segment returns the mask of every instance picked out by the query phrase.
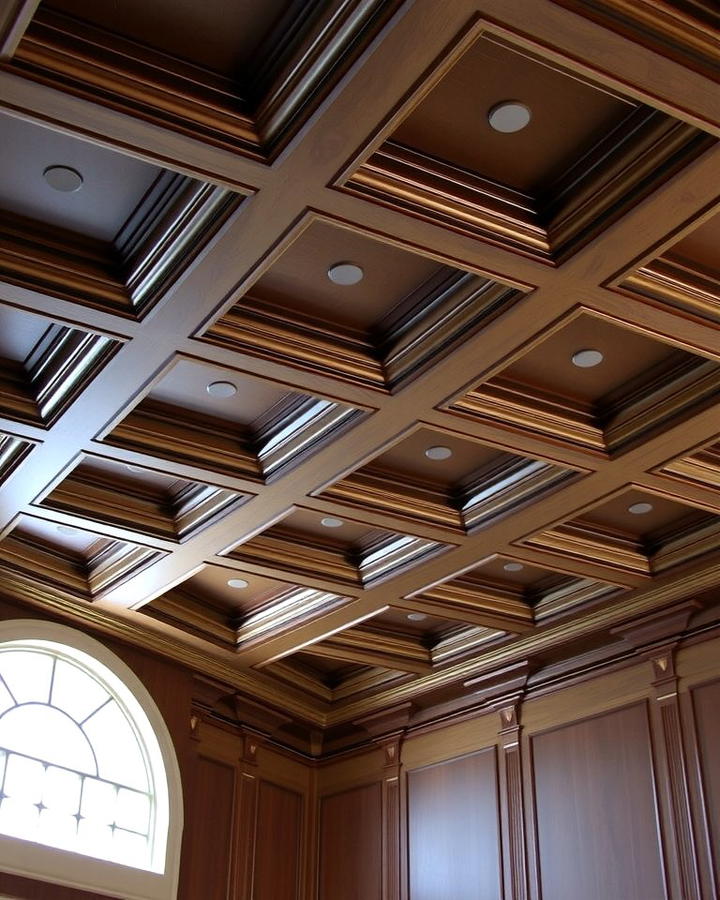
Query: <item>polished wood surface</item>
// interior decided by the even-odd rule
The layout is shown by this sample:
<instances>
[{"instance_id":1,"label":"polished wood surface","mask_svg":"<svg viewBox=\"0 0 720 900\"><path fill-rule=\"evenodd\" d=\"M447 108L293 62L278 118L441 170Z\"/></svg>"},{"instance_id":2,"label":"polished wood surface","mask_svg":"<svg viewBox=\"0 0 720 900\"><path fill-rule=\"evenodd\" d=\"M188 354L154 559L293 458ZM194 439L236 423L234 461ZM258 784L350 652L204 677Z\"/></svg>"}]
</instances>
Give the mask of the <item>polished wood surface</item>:
<instances>
[{"instance_id":1,"label":"polished wood surface","mask_svg":"<svg viewBox=\"0 0 720 900\"><path fill-rule=\"evenodd\" d=\"M320 814L320 845L319 900L376 900L381 896L382 872L382 844L381 787L378 782L321 798Z\"/></svg>"},{"instance_id":2,"label":"polished wood surface","mask_svg":"<svg viewBox=\"0 0 720 900\"><path fill-rule=\"evenodd\" d=\"M302 799L300 795L266 781L259 784L256 841L256 852L253 891L253 900L299 900L300 894L299 870L301 845L303 834L303 820Z\"/></svg>"},{"instance_id":3,"label":"polished wood surface","mask_svg":"<svg viewBox=\"0 0 720 900\"><path fill-rule=\"evenodd\" d=\"M502 879L500 849L499 804L497 793L497 765L494 750L489 750L463 758L412 771L408 778L408 791L410 892L410 900L502 900Z\"/></svg>"},{"instance_id":4,"label":"polished wood surface","mask_svg":"<svg viewBox=\"0 0 720 900\"><path fill-rule=\"evenodd\" d=\"M655 795L650 738L646 709L639 705L533 736L532 747L541 888L544 899L570 900L581 896L592 900L613 897L641 900L666 897L662 849L658 844L658 813Z\"/></svg>"}]
</instances>

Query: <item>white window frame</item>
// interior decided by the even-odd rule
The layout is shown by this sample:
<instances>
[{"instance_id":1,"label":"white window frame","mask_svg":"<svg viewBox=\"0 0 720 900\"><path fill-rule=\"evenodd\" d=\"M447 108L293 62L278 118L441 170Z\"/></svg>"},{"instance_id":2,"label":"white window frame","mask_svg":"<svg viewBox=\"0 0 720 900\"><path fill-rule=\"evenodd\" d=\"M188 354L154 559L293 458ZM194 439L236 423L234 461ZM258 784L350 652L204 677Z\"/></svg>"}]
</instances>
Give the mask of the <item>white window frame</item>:
<instances>
[{"instance_id":1,"label":"white window frame","mask_svg":"<svg viewBox=\"0 0 720 900\"><path fill-rule=\"evenodd\" d=\"M146 745L156 791L156 839L151 872L0 834L0 871L128 900L175 900L177 894L183 821L182 788L179 769L172 739L162 716L145 686L126 664L100 642L73 628L46 621L17 619L0 622L0 646L15 642L58 650L76 659L110 686L130 714Z\"/></svg>"}]
</instances>

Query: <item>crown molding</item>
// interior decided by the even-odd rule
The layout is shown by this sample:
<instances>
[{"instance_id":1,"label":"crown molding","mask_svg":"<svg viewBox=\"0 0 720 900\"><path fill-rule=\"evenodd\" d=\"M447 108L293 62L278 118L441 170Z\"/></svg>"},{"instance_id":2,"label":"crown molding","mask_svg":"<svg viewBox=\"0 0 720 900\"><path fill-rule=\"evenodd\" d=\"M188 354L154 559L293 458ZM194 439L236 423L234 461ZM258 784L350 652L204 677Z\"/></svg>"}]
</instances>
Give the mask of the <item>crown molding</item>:
<instances>
[{"instance_id":1,"label":"crown molding","mask_svg":"<svg viewBox=\"0 0 720 900\"><path fill-rule=\"evenodd\" d=\"M402 211L500 245L547 263L560 263L685 165L714 144L712 136L646 106L636 107L621 124L567 170L559 180L547 190L546 197L532 197L388 139L341 185L342 189Z\"/></svg>"}]
</instances>

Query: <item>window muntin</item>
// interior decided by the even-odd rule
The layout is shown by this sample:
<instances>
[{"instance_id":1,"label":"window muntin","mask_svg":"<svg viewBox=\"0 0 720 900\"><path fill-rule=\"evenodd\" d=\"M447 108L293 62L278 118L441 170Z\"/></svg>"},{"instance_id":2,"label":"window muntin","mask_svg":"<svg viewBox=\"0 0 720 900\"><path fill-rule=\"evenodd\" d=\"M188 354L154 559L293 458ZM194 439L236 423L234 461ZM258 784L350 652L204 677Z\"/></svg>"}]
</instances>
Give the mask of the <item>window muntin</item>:
<instances>
[{"instance_id":1,"label":"window muntin","mask_svg":"<svg viewBox=\"0 0 720 900\"><path fill-rule=\"evenodd\" d=\"M75 655L63 653L62 648L15 643L0 645L0 833L146 870L158 870L153 863L157 800L152 770L145 745L125 704L108 682Z\"/></svg>"}]
</instances>

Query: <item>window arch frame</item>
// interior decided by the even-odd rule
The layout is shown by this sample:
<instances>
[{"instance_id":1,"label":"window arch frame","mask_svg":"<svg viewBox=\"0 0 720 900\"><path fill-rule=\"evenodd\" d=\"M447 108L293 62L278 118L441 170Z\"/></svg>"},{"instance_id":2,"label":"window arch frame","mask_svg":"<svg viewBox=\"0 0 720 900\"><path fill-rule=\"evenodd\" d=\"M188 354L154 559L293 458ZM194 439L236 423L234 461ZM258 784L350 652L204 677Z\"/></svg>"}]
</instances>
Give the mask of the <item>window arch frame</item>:
<instances>
[{"instance_id":1,"label":"window arch frame","mask_svg":"<svg viewBox=\"0 0 720 900\"><path fill-rule=\"evenodd\" d=\"M0 871L129 900L175 900L177 894L183 824L183 800L180 773L173 742L163 717L147 689L126 663L99 641L74 628L43 620L14 619L0 622L0 649L23 645L58 652L72 659L111 689L132 721L145 746L156 794L155 834L153 844L153 871L135 868L34 842L0 834Z\"/></svg>"}]
</instances>

